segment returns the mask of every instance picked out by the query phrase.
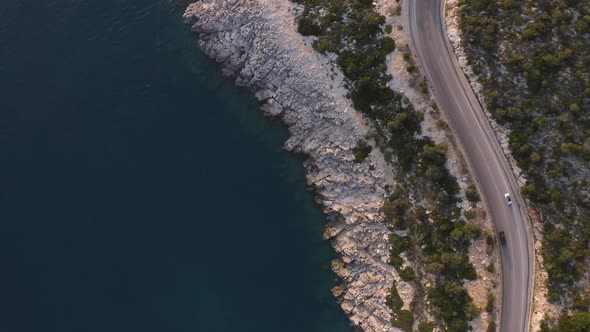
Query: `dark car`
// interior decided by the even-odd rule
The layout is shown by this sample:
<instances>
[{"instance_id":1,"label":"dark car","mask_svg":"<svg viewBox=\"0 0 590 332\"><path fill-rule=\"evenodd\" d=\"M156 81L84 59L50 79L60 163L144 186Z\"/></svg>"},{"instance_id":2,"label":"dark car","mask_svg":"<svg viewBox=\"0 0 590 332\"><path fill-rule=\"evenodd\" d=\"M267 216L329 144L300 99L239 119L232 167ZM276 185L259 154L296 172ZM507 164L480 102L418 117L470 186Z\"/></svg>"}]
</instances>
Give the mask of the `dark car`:
<instances>
[{"instance_id":1,"label":"dark car","mask_svg":"<svg viewBox=\"0 0 590 332\"><path fill-rule=\"evenodd\" d=\"M499 236L500 242L502 245L506 244L506 240L505 233L503 232L499 232Z\"/></svg>"}]
</instances>

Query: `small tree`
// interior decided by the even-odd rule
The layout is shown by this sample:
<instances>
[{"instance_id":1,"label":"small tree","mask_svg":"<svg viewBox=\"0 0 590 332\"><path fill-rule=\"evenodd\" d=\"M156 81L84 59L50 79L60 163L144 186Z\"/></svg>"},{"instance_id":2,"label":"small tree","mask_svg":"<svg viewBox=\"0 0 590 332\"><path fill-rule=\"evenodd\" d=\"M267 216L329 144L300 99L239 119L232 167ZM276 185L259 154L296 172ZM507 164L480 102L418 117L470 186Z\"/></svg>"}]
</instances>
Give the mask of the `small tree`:
<instances>
[{"instance_id":1,"label":"small tree","mask_svg":"<svg viewBox=\"0 0 590 332\"><path fill-rule=\"evenodd\" d=\"M357 146L352 149L353 154L355 162L360 163L364 161L372 150L372 147L365 142L363 139L357 141Z\"/></svg>"},{"instance_id":2,"label":"small tree","mask_svg":"<svg viewBox=\"0 0 590 332\"><path fill-rule=\"evenodd\" d=\"M402 280L407 282L412 281L414 281L416 277L415 273L412 267L408 266L405 267L399 271L399 275Z\"/></svg>"},{"instance_id":3,"label":"small tree","mask_svg":"<svg viewBox=\"0 0 590 332\"><path fill-rule=\"evenodd\" d=\"M468 201L475 203L480 201L480 197L474 184L471 185L470 184L466 190L465 194Z\"/></svg>"}]
</instances>

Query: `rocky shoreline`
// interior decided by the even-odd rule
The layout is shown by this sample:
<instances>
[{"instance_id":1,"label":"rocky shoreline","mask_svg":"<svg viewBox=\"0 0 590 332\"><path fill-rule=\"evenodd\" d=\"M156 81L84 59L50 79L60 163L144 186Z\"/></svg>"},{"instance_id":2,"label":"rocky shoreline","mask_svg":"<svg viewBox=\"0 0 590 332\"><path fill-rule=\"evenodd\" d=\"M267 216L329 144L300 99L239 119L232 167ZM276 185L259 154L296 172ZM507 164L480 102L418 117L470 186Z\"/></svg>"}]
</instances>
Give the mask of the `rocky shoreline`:
<instances>
[{"instance_id":1,"label":"rocky shoreline","mask_svg":"<svg viewBox=\"0 0 590 332\"><path fill-rule=\"evenodd\" d=\"M410 285L400 280L393 266L388 264L390 247L387 237L389 232L383 221L380 209L387 194L386 186L392 186L393 173L378 149L374 149L362 163L355 162L352 150L360 139L366 139L370 129L363 117L356 112L345 96L347 92L342 86L342 75L338 69L315 52L297 32L293 12L297 9L288 0L202 0L189 5L184 15L184 20L198 36L199 45L205 54L220 63L224 75L234 78L237 85L250 89L263 104L262 108L267 114L278 117L289 127L290 137L285 144L285 149L306 156L307 182L316 192L325 214L331 217L324 234L341 258L332 261L332 269L344 282L332 291L352 322L367 332L399 331L390 324L391 315L385 301L394 280L402 299L411 299L413 290Z\"/></svg>"}]
</instances>

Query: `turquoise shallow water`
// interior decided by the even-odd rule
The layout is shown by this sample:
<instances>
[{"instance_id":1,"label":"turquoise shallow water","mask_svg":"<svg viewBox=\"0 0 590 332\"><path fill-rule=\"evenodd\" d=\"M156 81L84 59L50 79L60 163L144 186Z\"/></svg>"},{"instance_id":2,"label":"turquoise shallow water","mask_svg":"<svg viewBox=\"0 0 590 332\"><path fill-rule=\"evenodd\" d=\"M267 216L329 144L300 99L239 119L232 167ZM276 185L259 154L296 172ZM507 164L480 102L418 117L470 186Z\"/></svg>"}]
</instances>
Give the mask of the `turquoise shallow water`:
<instances>
[{"instance_id":1,"label":"turquoise shallow water","mask_svg":"<svg viewBox=\"0 0 590 332\"><path fill-rule=\"evenodd\" d=\"M163 331L349 332L349 323L328 292L336 277L328 270L332 251L321 236L324 220L306 189L301 161L280 149L287 135L282 126L263 117L254 98L220 77L218 66L201 55L187 27L181 25L179 15L166 1L112 0L96 1L52 0L44 1L22 0L6 2L0 10L0 184L0 332Z\"/></svg>"}]
</instances>

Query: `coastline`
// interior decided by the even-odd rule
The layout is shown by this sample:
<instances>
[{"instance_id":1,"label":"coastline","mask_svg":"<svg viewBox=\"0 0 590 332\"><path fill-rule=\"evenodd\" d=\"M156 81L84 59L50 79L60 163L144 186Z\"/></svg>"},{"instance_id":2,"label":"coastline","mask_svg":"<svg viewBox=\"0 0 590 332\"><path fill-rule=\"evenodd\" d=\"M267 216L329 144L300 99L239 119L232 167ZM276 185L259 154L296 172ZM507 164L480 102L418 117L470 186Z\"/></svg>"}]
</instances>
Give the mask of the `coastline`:
<instances>
[{"instance_id":1,"label":"coastline","mask_svg":"<svg viewBox=\"0 0 590 332\"><path fill-rule=\"evenodd\" d=\"M387 194L386 185L392 185L393 173L378 149L374 149L363 163L355 163L352 150L358 140L366 139L371 129L353 108L342 85L342 75L337 68L320 57L296 31L294 16L291 12L296 6L285 2L233 0L227 1L204 0L189 5L184 15L185 21L199 37L199 45L205 54L220 63L224 75L235 79L236 85L250 89L262 104L265 114L280 118L288 126L290 137L284 145L286 150L306 157L307 182L316 194L323 211L329 218L324 234L340 257L332 262L332 268L344 283L335 287L333 293L352 322L365 331L398 331L388 323L392 316L384 301L395 279L402 298L411 298L412 287L400 280L393 266L388 264L390 244L387 240L388 230L382 219L380 209Z\"/></svg>"}]
</instances>

